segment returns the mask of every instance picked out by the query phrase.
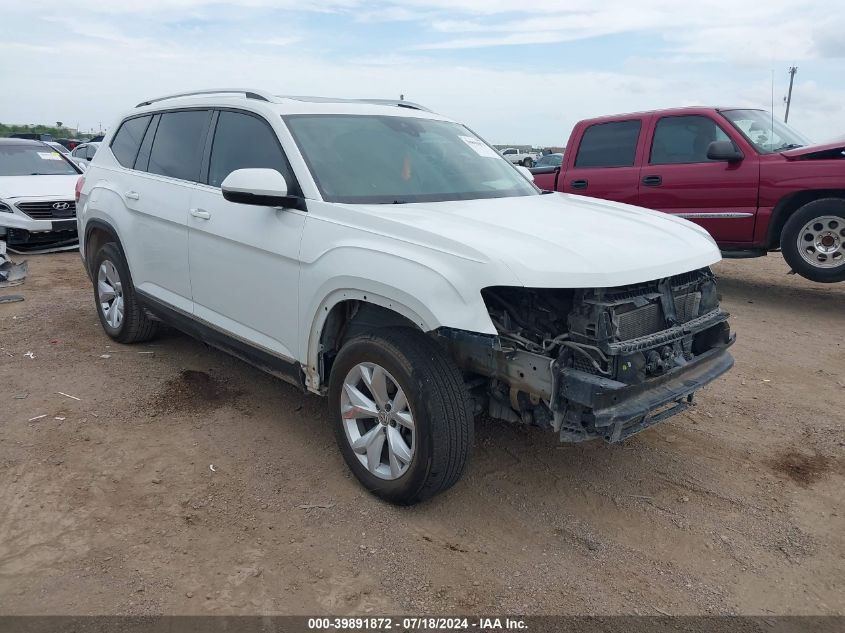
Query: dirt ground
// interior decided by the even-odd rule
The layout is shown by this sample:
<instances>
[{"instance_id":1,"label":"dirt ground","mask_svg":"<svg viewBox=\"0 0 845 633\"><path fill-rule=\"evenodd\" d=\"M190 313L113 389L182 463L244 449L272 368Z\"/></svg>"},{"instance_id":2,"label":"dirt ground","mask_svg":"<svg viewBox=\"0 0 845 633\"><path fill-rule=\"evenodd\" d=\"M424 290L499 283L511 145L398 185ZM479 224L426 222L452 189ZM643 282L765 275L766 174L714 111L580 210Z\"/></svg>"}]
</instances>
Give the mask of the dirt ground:
<instances>
[{"instance_id":1,"label":"dirt ground","mask_svg":"<svg viewBox=\"0 0 845 633\"><path fill-rule=\"evenodd\" d=\"M695 409L619 444L560 445L552 434L479 419L473 460L463 480L448 493L414 508L392 507L363 492L342 462L327 421L325 403L183 335L169 331L151 344L123 347L106 338L95 315L91 288L76 253L29 257L30 273L24 286L0 292L23 294L25 302L0 305L0 612L7 614L394 614L398 613L647 614L845 614L845 285L817 285L790 274L780 255L718 264L723 301L737 333L735 369L700 394Z\"/></svg>"}]
</instances>

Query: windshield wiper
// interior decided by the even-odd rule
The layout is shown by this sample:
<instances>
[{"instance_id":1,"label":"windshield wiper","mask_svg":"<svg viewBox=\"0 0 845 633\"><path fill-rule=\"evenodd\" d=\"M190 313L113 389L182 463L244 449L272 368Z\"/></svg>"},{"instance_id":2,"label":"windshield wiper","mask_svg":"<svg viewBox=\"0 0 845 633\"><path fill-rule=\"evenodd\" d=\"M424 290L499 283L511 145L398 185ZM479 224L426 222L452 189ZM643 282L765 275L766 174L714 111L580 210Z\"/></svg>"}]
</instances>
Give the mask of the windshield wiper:
<instances>
[{"instance_id":1,"label":"windshield wiper","mask_svg":"<svg viewBox=\"0 0 845 633\"><path fill-rule=\"evenodd\" d=\"M788 143L790 144L785 144L779 147L775 150L773 151L781 151L798 148L803 147L803 145L802 144L794 143Z\"/></svg>"}]
</instances>

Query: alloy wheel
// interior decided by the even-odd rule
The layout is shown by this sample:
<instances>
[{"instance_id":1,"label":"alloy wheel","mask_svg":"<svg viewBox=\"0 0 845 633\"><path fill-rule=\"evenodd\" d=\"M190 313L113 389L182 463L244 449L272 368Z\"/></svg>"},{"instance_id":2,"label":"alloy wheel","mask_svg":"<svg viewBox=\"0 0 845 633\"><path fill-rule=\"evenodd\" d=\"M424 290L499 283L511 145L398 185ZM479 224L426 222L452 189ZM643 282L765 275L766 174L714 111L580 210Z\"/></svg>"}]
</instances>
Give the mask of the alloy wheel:
<instances>
[{"instance_id":1,"label":"alloy wheel","mask_svg":"<svg viewBox=\"0 0 845 633\"><path fill-rule=\"evenodd\" d=\"M124 300L121 280L114 264L109 260L104 260L98 269L97 288L98 298L103 316L107 324L114 329L118 329L123 321L124 313Z\"/></svg>"},{"instance_id":2,"label":"alloy wheel","mask_svg":"<svg viewBox=\"0 0 845 633\"><path fill-rule=\"evenodd\" d=\"M409 469L416 447L416 437L414 419L406 394L392 375L378 364L366 362L355 365L347 374L343 382L340 398L341 416L346 438L359 461L374 476L387 480L396 480Z\"/></svg>"},{"instance_id":3,"label":"alloy wheel","mask_svg":"<svg viewBox=\"0 0 845 633\"><path fill-rule=\"evenodd\" d=\"M837 267L845 263L845 218L834 216L821 216L812 220L806 224L798 234L798 250L804 260L815 267L822 268L830 268Z\"/></svg>"}]
</instances>

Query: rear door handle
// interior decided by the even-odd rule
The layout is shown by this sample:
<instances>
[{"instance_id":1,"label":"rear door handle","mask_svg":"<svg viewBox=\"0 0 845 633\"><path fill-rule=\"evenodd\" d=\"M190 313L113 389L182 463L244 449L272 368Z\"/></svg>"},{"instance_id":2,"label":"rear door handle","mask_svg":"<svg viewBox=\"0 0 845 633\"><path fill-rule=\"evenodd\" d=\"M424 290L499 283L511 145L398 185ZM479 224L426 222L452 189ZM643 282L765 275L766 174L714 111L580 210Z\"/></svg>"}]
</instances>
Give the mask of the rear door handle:
<instances>
[{"instance_id":1,"label":"rear door handle","mask_svg":"<svg viewBox=\"0 0 845 633\"><path fill-rule=\"evenodd\" d=\"M574 189L586 189L588 185L588 181L584 179L576 180L571 181L570 186Z\"/></svg>"},{"instance_id":2,"label":"rear door handle","mask_svg":"<svg viewBox=\"0 0 845 633\"><path fill-rule=\"evenodd\" d=\"M646 186L658 186L662 184L662 177L658 175L652 175L642 178L642 184Z\"/></svg>"},{"instance_id":3,"label":"rear door handle","mask_svg":"<svg viewBox=\"0 0 845 633\"><path fill-rule=\"evenodd\" d=\"M211 215L209 212L199 208L191 208L190 211L191 216L201 219L205 219L206 220L210 219Z\"/></svg>"},{"instance_id":4,"label":"rear door handle","mask_svg":"<svg viewBox=\"0 0 845 633\"><path fill-rule=\"evenodd\" d=\"M134 191L127 191L124 196L128 199L134 200L138 200L140 199L140 195L138 192Z\"/></svg>"}]
</instances>

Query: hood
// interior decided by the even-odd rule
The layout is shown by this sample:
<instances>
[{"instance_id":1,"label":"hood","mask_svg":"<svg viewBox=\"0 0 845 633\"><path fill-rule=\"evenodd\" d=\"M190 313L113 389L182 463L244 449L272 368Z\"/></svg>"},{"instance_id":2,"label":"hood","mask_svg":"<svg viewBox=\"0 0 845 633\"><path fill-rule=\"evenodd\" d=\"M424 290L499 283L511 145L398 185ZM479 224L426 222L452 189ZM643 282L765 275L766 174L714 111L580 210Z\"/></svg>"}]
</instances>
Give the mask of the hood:
<instances>
[{"instance_id":1,"label":"hood","mask_svg":"<svg viewBox=\"0 0 845 633\"><path fill-rule=\"evenodd\" d=\"M808 146L787 150L779 153L789 160L826 159L840 159L845 158L845 140L840 140L833 142Z\"/></svg>"},{"instance_id":2,"label":"hood","mask_svg":"<svg viewBox=\"0 0 845 633\"><path fill-rule=\"evenodd\" d=\"M705 230L688 221L665 214L628 205L568 194L555 194L480 200L394 205L351 205L354 209L386 220L383 227L398 237L481 262L500 261L527 287L610 287L657 279L708 266L720 260L721 256L716 244Z\"/></svg>"},{"instance_id":3,"label":"hood","mask_svg":"<svg viewBox=\"0 0 845 633\"><path fill-rule=\"evenodd\" d=\"M26 176L0 176L0 199L11 199L25 197L42 197L74 199L75 184L79 178L79 174L74 175Z\"/></svg>"}]
</instances>

